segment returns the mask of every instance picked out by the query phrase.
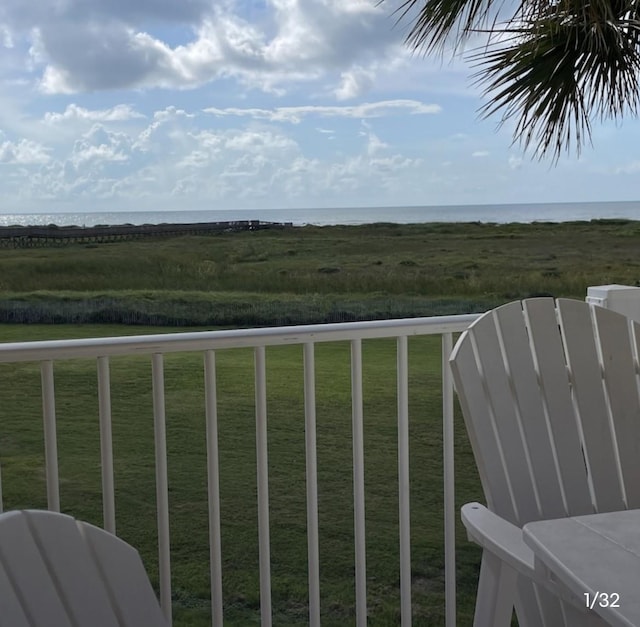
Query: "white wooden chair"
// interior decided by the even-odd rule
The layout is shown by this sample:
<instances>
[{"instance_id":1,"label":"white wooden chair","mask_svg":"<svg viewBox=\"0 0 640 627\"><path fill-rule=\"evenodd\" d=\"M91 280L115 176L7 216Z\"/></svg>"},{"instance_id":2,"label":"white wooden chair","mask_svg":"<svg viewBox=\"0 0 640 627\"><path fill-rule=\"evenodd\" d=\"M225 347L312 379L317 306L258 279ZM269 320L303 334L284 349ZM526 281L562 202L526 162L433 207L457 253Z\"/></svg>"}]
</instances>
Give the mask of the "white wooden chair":
<instances>
[{"instance_id":1,"label":"white wooden chair","mask_svg":"<svg viewBox=\"0 0 640 627\"><path fill-rule=\"evenodd\" d=\"M640 507L640 406L638 372L640 325L617 313L578 301L541 298L507 304L483 315L458 340L450 359L454 380L488 506L472 503L462 507L462 519L472 540L484 547L474 622L475 627L497 627L510 624L514 606L520 627L604 625L600 618L585 609L584 599L577 599L534 572L532 551L522 541L521 527L530 521Z\"/></svg>"},{"instance_id":2,"label":"white wooden chair","mask_svg":"<svg viewBox=\"0 0 640 627\"><path fill-rule=\"evenodd\" d=\"M38 510L10 511L0 515L0 627L168 627L137 551L119 538L103 530L63 514Z\"/></svg>"}]
</instances>

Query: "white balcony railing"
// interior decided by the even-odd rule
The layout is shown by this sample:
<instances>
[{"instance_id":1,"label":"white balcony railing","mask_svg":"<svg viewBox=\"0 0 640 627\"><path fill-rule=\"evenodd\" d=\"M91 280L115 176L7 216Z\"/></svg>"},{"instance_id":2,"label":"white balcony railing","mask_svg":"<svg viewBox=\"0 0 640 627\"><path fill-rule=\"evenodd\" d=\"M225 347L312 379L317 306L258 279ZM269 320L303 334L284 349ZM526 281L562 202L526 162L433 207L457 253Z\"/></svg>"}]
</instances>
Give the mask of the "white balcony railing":
<instances>
[{"instance_id":1,"label":"white balcony railing","mask_svg":"<svg viewBox=\"0 0 640 627\"><path fill-rule=\"evenodd\" d=\"M171 617L171 569L166 434L165 429L164 354L180 352L200 352L204 358L212 624L217 627L223 623L220 502L215 351L250 347L254 349L258 530L261 623L264 627L272 623L269 504L269 480L267 458L267 393L265 348L278 345L303 345L309 611L309 624L320 626L320 591L318 533L318 501L316 453L315 344L321 342L350 341L351 401L352 406L356 624L365 626L367 619L362 361L361 342L371 338L397 338L397 384L400 593L402 625L410 625L412 620L409 470L409 378L408 337L422 335L442 335L442 375L443 417L445 586L447 627L455 626L455 522L457 515L454 504L453 388L446 360L452 348L453 334L463 330L478 316L462 315L425 318L240 330L231 330L124 337L11 343L0 344L0 363L40 362L44 427L47 503L49 509L60 511L60 489L56 427L54 361L74 359L95 359L97 372L104 529L114 532L116 522L111 418L110 357L127 355L148 355L151 360L155 447L155 466L160 598L165 616ZM2 483L0 477L0 512L2 508Z\"/></svg>"}]
</instances>

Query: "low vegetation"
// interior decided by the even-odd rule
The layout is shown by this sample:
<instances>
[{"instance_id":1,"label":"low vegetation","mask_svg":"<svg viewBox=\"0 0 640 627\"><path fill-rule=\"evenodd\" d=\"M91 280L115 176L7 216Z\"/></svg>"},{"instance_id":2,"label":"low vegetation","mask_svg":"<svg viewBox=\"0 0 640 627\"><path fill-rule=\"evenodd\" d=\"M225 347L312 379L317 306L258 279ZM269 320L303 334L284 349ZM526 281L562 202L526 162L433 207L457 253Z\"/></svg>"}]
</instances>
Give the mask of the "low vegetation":
<instances>
[{"instance_id":1,"label":"low vegetation","mask_svg":"<svg viewBox=\"0 0 640 627\"><path fill-rule=\"evenodd\" d=\"M303 227L277 231L246 232L152 241L128 242L31 249L0 249L0 321L30 322L117 323L181 325L242 325L307 323L479 311L511 299L541 294L583 298L588 285L614 283L635 284L640 281L639 223L626 220L601 220L593 222L517 224L448 224Z\"/></svg>"}]
</instances>

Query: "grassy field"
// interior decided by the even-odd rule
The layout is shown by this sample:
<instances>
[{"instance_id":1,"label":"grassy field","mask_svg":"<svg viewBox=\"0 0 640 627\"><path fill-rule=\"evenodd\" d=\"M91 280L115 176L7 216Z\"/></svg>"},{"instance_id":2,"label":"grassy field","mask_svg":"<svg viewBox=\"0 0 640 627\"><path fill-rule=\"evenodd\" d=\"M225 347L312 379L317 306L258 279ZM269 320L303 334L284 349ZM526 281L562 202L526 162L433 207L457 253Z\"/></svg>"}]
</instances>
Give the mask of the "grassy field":
<instances>
[{"instance_id":1,"label":"grassy field","mask_svg":"<svg viewBox=\"0 0 640 627\"><path fill-rule=\"evenodd\" d=\"M243 325L303 323L480 311L515 298L544 294L583 298L587 285L640 282L640 223L624 220L506 225L478 224L372 225L348 227L311 227L147 241L17 250L0 249L0 322L89 322L173 325Z\"/></svg>"},{"instance_id":2,"label":"grassy field","mask_svg":"<svg viewBox=\"0 0 640 627\"><path fill-rule=\"evenodd\" d=\"M314 227L150 241L18 250L0 249L0 321L31 324L0 324L0 341L117 335L175 330L181 326L288 324L480 311L513 298L544 294L583 298L588 284L640 284L639 223L622 220L585 223L517 225L453 224ZM180 627L209 625L203 383L201 356L175 355L166 359L167 407L175 624ZM303 406L301 348L268 349L269 452L274 624L302 625L307 615ZM259 617L255 445L252 351L221 351L218 357L225 617L230 625L256 624ZM349 625L354 621L352 468L348 344L336 343L317 347L319 494L323 625ZM368 591L371 625L397 625L399 604L395 366L395 342L379 340L364 343L364 357ZM410 340L411 377L410 386L413 595L416 625L443 625L442 441L439 337ZM150 364L148 358L113 359L112 374L118 533L140 549L155 584L157 575ZM95 364L83 361L56 364L62 508L99 524L101 512ZM38 368L29 364L0 367L0 451L5 508L45 506L43 451ZM480 555L458 525L458 583L459 625L470 624ZM483 499L461 420L456 421L457 503Z\"/></svg>"},{"instance_id":3,"label":"grassy field","mask_svg":"<svg viewBox=\"0 0 640 627\"><path fill-rule=\"evenodd\" d=\"M208 605L208 558L202 357L190 354L169 356L166 361L167 417L175 626L198 627L210 624ZM267 350L273 598L274 625L302 625L307 621L306 526L302 376L300 347L286 347ZM251 350L220 351L218 365L225 618L229 626L259 623L255 440ZM347 342L317 345L317 419L322 610L323 625L340 626L354 623L354 571L349 350ZM397 625L399 620L398 518L395 370L395 341L377 340L363 343L365 423L368 593L371 625ZM410 340L410 406L413 598L415 625L441 626L444 620L442 456L439 337ZM131 357L112 360L112 380L117 526L119 534L139 548L155 585L157 570L150 359ZM56 364L56 389L62 510L98 524L102 521L95 363L82 360ZM0 450L5 508L46 506L38 367L29 364L0 366ZM4 341L19 339L27 333L33 339L129 334L133 327L1 325L0 336ZM459 624L470 624L478 565L478 552L458 529ZM457 502L482 498L475 469L460 420L457 426Z\"/></svg>"}]
</instances>

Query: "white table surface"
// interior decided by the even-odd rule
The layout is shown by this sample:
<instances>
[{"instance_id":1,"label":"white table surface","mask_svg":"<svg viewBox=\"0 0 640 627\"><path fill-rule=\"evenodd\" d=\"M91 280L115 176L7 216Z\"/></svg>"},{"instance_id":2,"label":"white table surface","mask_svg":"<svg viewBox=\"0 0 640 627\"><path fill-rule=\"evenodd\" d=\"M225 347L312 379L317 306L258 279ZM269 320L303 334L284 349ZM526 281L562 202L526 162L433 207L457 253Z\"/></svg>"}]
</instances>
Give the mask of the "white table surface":
<instances>
[{"instance_id":1,"label":"white table surface","mask_svg":"<svg viewBox=\"0 0 640 627\"><path fill-rule=\"evenodd\" d=\"M614 627L640 627L640 509L527 523L523 529L523 541L533 549L536 559L536 565L569 588L575 595L586 603L585 593L589 594L590 603L598 593L592 609ZM618 594L617 607L610 606L616 599ZM602 596L602 592L609 595L608 599Z\"/></svg>"}]
</instances>

